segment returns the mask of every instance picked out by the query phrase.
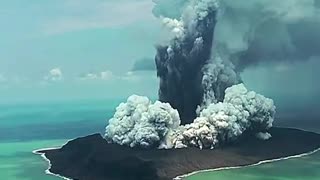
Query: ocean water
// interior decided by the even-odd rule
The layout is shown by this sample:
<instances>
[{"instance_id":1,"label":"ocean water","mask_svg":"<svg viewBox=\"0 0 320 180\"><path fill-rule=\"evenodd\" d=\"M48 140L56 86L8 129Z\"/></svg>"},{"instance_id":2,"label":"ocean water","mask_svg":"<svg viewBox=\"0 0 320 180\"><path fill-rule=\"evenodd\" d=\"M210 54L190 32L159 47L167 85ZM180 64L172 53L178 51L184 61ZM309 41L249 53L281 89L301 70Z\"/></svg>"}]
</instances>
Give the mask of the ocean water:
<instances>
[{"instance_id":1,"label":"ocean water","mask_svg":"<svg viewBox=\"0 0 320 180\"><path fill-rule=\"evenodd\" d=\"M269 163L264 164L256 166L248 167L237 169L216 171L206 172L199 173L186 178L186 180L247 180L320 180L320 152L315 153L315 154L298 158L297 158Z\"/></svg>"},{"instance_id":2,"label":"ocean water","mask_svg":"<svg viewBox=\"0 0 320 180\"><path fill-rule=\"evenodd\" d=\"M37 140L22 142L12 142L0 143L0 179L7 180L54 180L61 179L54 176L45 175L45 171L48 167L48 163L41 158L41 156L36 155L32 154L33 150L45 147L58 147L66 141L61 139L62 140Z\"/></svg>"},{"instance_id":3,"label":"ocean water","mask_svg":"<svg viewBox=\"0 0 320 180\"><path fill-rule=\"evenodd\" d=\"M50 103L27 104L13 105L0 105L0 180L52 180L60 178L44 174L49 164L38 155L33 154L32 151L40 148L59 147L65 143L69 139L94 133L103 133L105 127L108 119L113 115L116 106L121 100L110 100L106 101L82 101L72 102Z\"/></svg>"},{"instance_id":4,"label":"ocean water","mask_svg":"<svg viewBox=\"0 0 320 180\"><path fill-rule=\"evenodd\" d=\"M103 133L105 127L109 118L113 115L115 108L122 100L99 100L95 101L86 101L68 102L9 105L0 105L0 180L55 180L60 178L44 174L48 164L40 156L32 153L35 149L51 147L59 147L69 139L94 133ZM258 166L238 169L201 173L188 177L187 180L232 180L236 179L241 180L320 180L320 152L309 156L260 165ZM305 112L298 113L289 108L286 112L278 114L280 120L277 125L285 126L298 127L315 131L320 130L319 126L315 126L315 121L319 117L317 114L307 113L311 117L306 118ZM303 123L300 123L302 118L304 118Z\"/></svg>"}]
</instances>

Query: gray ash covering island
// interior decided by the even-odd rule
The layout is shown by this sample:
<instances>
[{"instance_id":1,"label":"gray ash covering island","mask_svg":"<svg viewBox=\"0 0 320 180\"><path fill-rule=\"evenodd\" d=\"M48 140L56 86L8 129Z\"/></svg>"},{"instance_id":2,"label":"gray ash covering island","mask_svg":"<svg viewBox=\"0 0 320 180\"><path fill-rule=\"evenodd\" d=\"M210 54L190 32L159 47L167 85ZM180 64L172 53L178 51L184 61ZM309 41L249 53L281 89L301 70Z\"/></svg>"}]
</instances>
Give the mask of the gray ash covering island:
<instances>
[{"instance_id":1,"label":"gray ash covering island","mask_svg":"<svg viewBox=\"0 0 320 180\"><path fill-rule=\"evenodd\" d=\"M51 162L50 172L72 179L79 180L171 180L178 176L196 171L226 167L242 166L255 164L261 161L268 160L297 155L310 152L320 148L320 135L315 133L303 131L295 129L279 128L271 128L270 133L274 136L267 141L261 141L248 134L241 137L238 141L223 147L210 150L201 150L197 148L167 149L150 149L132 148L115 144L108 143L98 134L83 137L70 141L65 145L59 149L43 150L38 151L38 153L43 153L47 159Z\"/></svg>"},{"instance_id":2,"label":"gray ash covering island","mask_svg":"<svg viewBox=\"0 0 320 180\"><path fill-rule=\"evenodd\" d=\"M225 24L218 26L218 21L229 20L236 15L224 15L219 11L222 7L227 12L238 13L231 7L227 7L235 1L229 0L222 1L216 0L155 0L155 7L153 13L162 20L164 25L169 31L169 40L163 44L157 46L157 54L155 60L157 74L160 79L159 100L153 103L146 97L131 95L126 102L119 105L113 117L109 120L104 137L99 134L92 135L72 140L59 149L38 150L51 162L50 172L72 179L81 180L168 180L186 174L201 170L250 165L263 161L277 159L311 152L320 148L320 134L294 129L272 127L275 116L276 108L272 100L246 88L239 74L248 66L265 61L256 56L256 60L251 58L247 61L243 60L244 48L240 52L231 52L226 45L217 43L222 41L214 30L221 30ZM267 21L271 9L267 7L267 13L262 12L263 21ZM255 52L254 48L248 45L250 53ZM170 7L174 9L174 13L167 11ZM260 23L253 23L253 29ZM273 15L269 17L273 19L277 17Z\"/></svg>"}]
</instances>

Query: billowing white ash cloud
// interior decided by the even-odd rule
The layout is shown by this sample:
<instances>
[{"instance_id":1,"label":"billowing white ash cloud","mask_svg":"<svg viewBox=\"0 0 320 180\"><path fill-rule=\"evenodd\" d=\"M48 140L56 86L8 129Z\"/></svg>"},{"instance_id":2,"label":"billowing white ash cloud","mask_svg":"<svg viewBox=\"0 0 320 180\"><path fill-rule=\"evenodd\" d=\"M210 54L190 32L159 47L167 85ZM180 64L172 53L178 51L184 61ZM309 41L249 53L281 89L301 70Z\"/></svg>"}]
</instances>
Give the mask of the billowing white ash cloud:
<instances>
[{"instance_id":1,"label":"billowing white ash cloud","mask_svg":"<svg viewBox=\"0 0 320 180\"><path fill-rule=\"evenodd\" d=\"M134 95L128 98L127 102L119 105L114 116L109 122L107 127L105 136L108 141L132 147L139 146L139 147L178 148L192 147L205 148L214 148L220 145L234 141L246 131L250 131L256 133L257 138L265 140L272 136L266 132L272 127L275 111L275 107L272 100L264 97L252 91L248 91L243 84L238 84L226 89L224 101L217 103L213 103L201 111L199 116L192 123L185 125L180 125L180 120L178 112L172 108L169 104L156 101L153 105L148 98Z\"/></svg>"},{"instance_id":2,"label":"billowing white ash cloud","mask_svg":"<svg viewBox=\"0 0 320 180\"><path fill-rule=\"evenodd\" d=\"M233 59L229 49L222 42L214 43L214 32L217 21L221 21L223 16L217 11L221 9L219 0L154 0L156 4L154 11L155 15L163 20L163 24L171 33L171 39L165 44L157 46L156 64L157 74L160 79L159 100L153 105L147 97L131 96L126 103L121 103L106 129L106 139L110 142L131 146L167 148L182 148L192 146L202 148L213 148L234 141L244 133L255 134L258 139L267 140L272 136L267 132L274 120L275 108L272 100L267 98L252 91L248 91L243 84L239 74L242 68L239 61ZM167 11L169 7L176 11Z\"/></svg>"},{"instance_id":3,"label":"billowing white ash cloud","mask_svg":"<svg viewBox=\"0 0 320 180\"><path fill-rule=\"evenodd\" d=\"M153 104L151 102L147 97L143 97L135 95L131 95L128 99L126 103L122 103L117 107L113 118L109 120L109 124L106 129L106 133L105 136L108 141L117 143L121 145L127 145L131 147L137 146L144 147L157 147L162 144L166 144L165 140L170 132L175 129L180 125L180 120L178 112L171 107L168 103L162 103L158 101Z\"/></svg>"},{"instance_id":4,"label":"billowing white ash cloud","mask_svg":"<svg viewBox=\"0 0 320 180\"><path fill-rule=\"evenodd\" d=\"M222 59L218 53L216 53L216 55L211 58L203 68L202 71L203 75L202 80L202 84L203 96L201 105L199 106L198 107L197 112L201 111L201 109L205 108L211 104L213 103L222 102L224 98L226 88L233 86L242 82L238 72L236 72L236 67L227 59Z\"/></svg>"},{"instance_id":5,"label":"billowing white ash cloud","mask_svg":"<svg viewBox=\"0 0 320 180\"><path fill-rule=\"evenodd\" d=\"M246 131L249 130L257 133L257 137L265 140L271 137L262 136L268 134L267 130L272 127L275 111L275 107L272 100L264 97L252 91L248 91L243 84L239 84L226 89L224 101L222 102L210 104L209 106L201 111L200 116L195 119L193 123L181 127L175 132L172 145L173 144L175 148L180 148L193 146L201 148L214 148L222 144L234 141Z\"/></svg>"}]
</instances>

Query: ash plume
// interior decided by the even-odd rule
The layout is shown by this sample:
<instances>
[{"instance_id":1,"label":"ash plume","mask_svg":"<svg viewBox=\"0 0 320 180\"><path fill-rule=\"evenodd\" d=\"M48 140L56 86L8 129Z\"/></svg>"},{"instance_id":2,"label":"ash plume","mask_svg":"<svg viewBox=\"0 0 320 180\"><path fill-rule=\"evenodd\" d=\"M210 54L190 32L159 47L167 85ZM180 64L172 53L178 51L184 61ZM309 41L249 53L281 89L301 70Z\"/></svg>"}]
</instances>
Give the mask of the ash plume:
<instances>
[{"instance_id":1,"label":"ash plume","mask_svg":"<svg viewBox=\"0 0 320 180\"><path fill-rule=\"evenodd\" d=\"M167 143L164 141L170 132L175 129L180 125L180 120L178 112L172 108L168 103L162 103L158 101L153 104L151 102L147 97L143 97L135 95L131 95L128 99L126 103L121 103L117 108L113 118L109 120L109 124L107 127L105 136L108 141L117 143L121 145L127 145L131 147L139 146L142 147L157 147L161 144Z\"/></svg>"},{"instance_id":2,"label":"ash plume","mask_svg":"<svg viewBox=\"0 0 320 180\"><path fill-rule=\"evenodd\" d=\"M211 104L201 111L199 116L192 123L185 125L180 125L181 121L178 112L167 103L162 103L158 101L153 104L147 97L133 95L129 97L126 103L122 103L117 107L116 112L106 128L106 132L105 136L107 141L132 147L136 147L150 148L154 147L161 148L184 148L188 147L209 148L214 148L220 145L234 141L246 131L250 131L256 134L257 138L264 140L271 138L271 136L267 131L272 127L275 111L275 107L272 100L267 98L252 91L248 91L243 84L239 84L226 89L224 101Z\"/></svg>"},{"instance_id":3,"label":"ash plume","mask_svg":"<svg viewBox=\"0 0 320 180\"><path fill-rule=\"evenodd\" d=\"M300 61L307 61L313 58L320 58L320 53L319 49L320 43L320 34L318 33L320 30L320 9L320 0L288 0L284 1L272 0L253 0L243 1L223 0L221 4L222 13L216 27L215 36L215 44L218 49L222 49L222 54L227 55L232 61L239 72L245 69L245 68L261 64L285 62L290 63Z\"/></svg>"},{"instance_id":4,"label":"ash plume","mask_svg":"<svg viewBox=\"0 0 320 180\"><path fill-rule=\"evenodd\" d=\"M213 40L214 29L216 22L218 3L216 0L198 0L200 1L191 0L188 5L182 13L180 19L172 19L168 17L163 18L164 25L171 30L174 36L168 45L159 45L157 48L157 54L155 59L157 70L157 74L160 79L159 96L159 101L171 103L172 107L178 110L183 124L191 123L196 116L196 109L202 102L203 91L201 87L203 74L202 70L209 60L210 59Z\"/></svg>"},{"instance_id":5,"label":"ash plume","mask_svg":"<svg viewBox=\"0 0 320 180\"><path fill-rule=\"evenodd\" d=\"M254 133L258 139L266 140L272 137L268 132L273 123L276 109L272 100L246 89L240 77L241 70L253 64L250 60L244 61L239 54L243 52L248 52L250 42L242 39L247 29L240 29L239 35L242 42L233 44L227 40L222 38L227 36L223 32L227 34L237 30L221 31L226 27L223 23L230 25L228 21L222 21L229 15L223 15L231 2L226 0L221 3L217 0L154 0L155 6L153 13L162 20L165 27L170 31L171 39L165 44L158 45L155 59L157 74L160 79L159 92L159 100L153 105L147 97L133 96L129 97L128 101L119 105L114 116L107 127L105 137L110 142L131 146L167 148L181 148L193 146L200 148L214 148L220 145L234 141L246 131ZM244 5L239 2L233 2L238 5ZM256 59L255 63L264 60ZM214 32L216 27L219 32ZM248 3L256 2L252 0Z\"/></svg>"},{"instance_id":6,"label":"ash plume","mask_svg":"<svg viewBox=\"0 0 320 180\"><path fill-rule=\"evenodd\" d=\"M252 91L248 91L243 84L239 84L226 89L224 101L222 102L210 104L207 108L203 109L198 117L194 121L193 123L183 126L175 132L173 139L173 146L176 148L192 147L205 148L214 148L222 144L234 141L246 131L250 130L257 133L258 138L267 140L269 138L261 135L267 135L267 130L272 127L275 111L275 107L272 100L267 98Z\"/></svg>"},{"instance_id":7,"label":"ash plume","mask_svg":"<svg viewBox=\"0 0 320 180\"><path fill-rule=\"evenodd\" d=\"M213 0L176 0L155 0L156 5L153 11L156 16L164 19L165 26L175 34L169 43L158 47L156 59L157 73L160 78L159 101L168 102L178 110L183 124L190 123L202 109L212 103L223 102L225 88L241 83L240 73L246 68L261 64L270 63L306 61L315 58L320 58L320 40L320 15L319 0L289 0L285 1L271 0L253 0L243 1L225 0L221 1ZM203 26L203 23L211 24ZM196 28L200 26L206 28Z\"/></svg>"}]
</instances>

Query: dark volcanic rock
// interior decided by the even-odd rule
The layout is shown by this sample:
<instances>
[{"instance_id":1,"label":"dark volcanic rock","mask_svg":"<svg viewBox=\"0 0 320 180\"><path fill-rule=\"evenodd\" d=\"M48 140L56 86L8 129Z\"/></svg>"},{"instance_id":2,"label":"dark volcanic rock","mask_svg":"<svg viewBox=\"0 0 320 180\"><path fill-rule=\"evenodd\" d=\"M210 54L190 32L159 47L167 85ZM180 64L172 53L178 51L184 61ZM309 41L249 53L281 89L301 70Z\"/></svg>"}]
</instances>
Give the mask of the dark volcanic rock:
<instances>
[{"instance_id":1,"label":"dark volcanic rock","mask_svg":"<svg viewBox=\"0 0 320 180\"><path fill-rule=\"evenodd\" d=\"M273 136L270 140L266 141L258 140L252 136L245 136L239 140L234 144L212 150L203 150L192 148L164 150L152 149L148 150L144 149L131 148L114 144L109 144L98 134L80 138L70 141L60 149L42 150L37 152L44 154L51 162L50 172L74 179L81 180L169 180L181 175L200 170L227 167L248 165L258 163L259 161L275 159L310 152L320 148L320 135L315 133L295 129L279 128L273 128L269 131Z\"/></svg>"}]
</instances>

